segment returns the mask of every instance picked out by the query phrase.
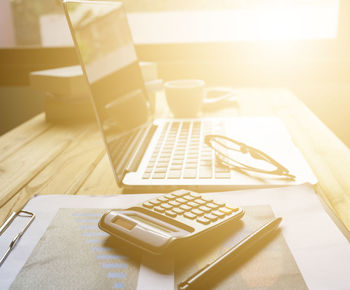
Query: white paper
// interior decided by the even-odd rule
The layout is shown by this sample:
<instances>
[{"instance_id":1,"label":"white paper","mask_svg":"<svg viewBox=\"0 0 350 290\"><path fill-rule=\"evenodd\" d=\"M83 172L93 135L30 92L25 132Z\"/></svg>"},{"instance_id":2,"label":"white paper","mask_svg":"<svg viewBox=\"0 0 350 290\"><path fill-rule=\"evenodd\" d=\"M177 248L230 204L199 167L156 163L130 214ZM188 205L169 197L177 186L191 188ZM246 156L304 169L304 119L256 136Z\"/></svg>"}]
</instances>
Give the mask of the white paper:
<instances>
[{"instance_id":1,"label":"white paper","mask_svg":"<svg viewBox=\"0 0 350 290\"><path fill-rule=\"evenodd\" d=\"M276 216L284 217L281 225L283 235L293 255L307 285L311 289L348 289L350 284L350 247L349 243L324 210L317 196L310 185L297 186L269 189L260 189L230 192L207 194L215 199L234 203L243 206L270 204ZM156 196L152 194L137 194L135 195L123 195L108 197L97 197L62 195L39 196L31 200L25 209L36 213L36 219L0 269L0 282L2 290L8 288L27 259L59 208L96 208L127 207ZM140 266L139 282L138 289L154 289L158 286L163 289L173 289L174 279L172 272L161 275L152 271L146 266L148 257L144 257L144 265ZM8 241L1 239L0 246L2 253L8 246ZM173 264L169 263L165 267L171 268Z\"/></svg>"}]
</instances>

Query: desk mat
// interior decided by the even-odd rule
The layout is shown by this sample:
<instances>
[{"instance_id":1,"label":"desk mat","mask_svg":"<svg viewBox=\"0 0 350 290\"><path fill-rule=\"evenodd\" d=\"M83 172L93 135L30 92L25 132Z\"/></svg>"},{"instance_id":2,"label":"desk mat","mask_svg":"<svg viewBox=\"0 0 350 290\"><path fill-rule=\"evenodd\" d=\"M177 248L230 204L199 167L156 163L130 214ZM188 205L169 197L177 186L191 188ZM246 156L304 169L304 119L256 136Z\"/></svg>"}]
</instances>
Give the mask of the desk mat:
<instances>
[{"instance_id":1,"label":"desk mat","mask_svg":"<svg viewBox=\"0 0 350 290\"><path fill-rule=\"evenodd\" d=\"M59 209L55 217L11 286L11 289L136 289L137 285L141 255L140 251L119 243L98 228L97 223L105 209ZM238 263L230 265L217 277L220 283L216 284L209 280L207 287L219 289L308 289L291 253L281 233L277 233L254 251L249 252L247 256L239 259ZM244 208L246 213L241 222L224 226L222 230L207 234L203 240L194 239L181 246L176 253L175 266L175 286L203 266L212 261L247 235L263 224L273 219L274 216L270 206L250 206Z\"/></svg>"}]
</instances>

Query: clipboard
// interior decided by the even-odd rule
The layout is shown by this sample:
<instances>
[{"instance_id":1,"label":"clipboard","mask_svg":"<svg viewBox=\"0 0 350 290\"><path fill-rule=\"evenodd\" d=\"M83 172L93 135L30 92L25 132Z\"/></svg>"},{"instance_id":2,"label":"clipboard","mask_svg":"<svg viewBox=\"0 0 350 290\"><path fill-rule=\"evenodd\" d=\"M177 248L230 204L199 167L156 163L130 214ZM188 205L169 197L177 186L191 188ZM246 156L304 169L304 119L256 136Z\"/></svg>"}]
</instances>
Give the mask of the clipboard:
<instances>
[{"instance_id":1,"label":"clipboard","mask_svg":"<svg viewBox=\"0 0 350 290\"><path fill-rule=\"evenodd\" d=\"M0 258L0 267L9 255L21 238L26 231L32 223L35 218L35 214L31 212L22 210L18 212L12 212L10 216L8 218L0 228L0 236L4 233L17 217L22 217L27 218L29 219L22 229L16 234L10 243L9 246L5 252Z\"/></svg>"}]
</instances>

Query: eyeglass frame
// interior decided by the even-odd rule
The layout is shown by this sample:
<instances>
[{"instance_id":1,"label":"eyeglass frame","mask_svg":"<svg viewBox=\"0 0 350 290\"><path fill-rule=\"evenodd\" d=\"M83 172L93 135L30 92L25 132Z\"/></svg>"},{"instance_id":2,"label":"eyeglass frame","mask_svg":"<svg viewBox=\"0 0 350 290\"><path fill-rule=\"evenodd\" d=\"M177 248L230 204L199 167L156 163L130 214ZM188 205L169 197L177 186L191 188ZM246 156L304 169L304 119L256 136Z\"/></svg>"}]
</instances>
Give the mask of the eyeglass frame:
<instances>
[{"instance_id":1,"label":"eyeglass frame","mask_svg":"<svg viewBox=\"0 0 350 290\"><path fill-rule=\"evenodd\" d=\"M283 176L292 180L295 180L295 176L289 173L289 170L282 165L270 156L262 151L258 149L236 140L223 135L210 134L205 136L204 140L205 144L209 146L215 153L219 160L221 164L231 169L238 170L244 170L273 175ZM276 170L270 171L249 166L242 163L221 152L213 146L211 141L217 138L221 138L231 142L239 146L240 148L239 150L231 148L220 142L215 141L222 146L227 149L236 151L244 154L249 153L251 157L256 159L265 161L276 167ZM242 165L238 166L228 163L223 159L227 159L233 162Z\"/></svg>"}]
</instances>

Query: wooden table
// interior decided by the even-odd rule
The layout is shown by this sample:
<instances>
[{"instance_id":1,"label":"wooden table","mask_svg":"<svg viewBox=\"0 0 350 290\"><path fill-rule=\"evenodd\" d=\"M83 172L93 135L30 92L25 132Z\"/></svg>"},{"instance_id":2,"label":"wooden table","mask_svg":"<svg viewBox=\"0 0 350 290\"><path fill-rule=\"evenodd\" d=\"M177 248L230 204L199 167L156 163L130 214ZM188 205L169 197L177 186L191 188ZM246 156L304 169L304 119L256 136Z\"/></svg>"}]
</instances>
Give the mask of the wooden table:
<instances>
[{"instance_id":1,"label":"wooden table","mask_svg":"<svg viewBox=\"0 0 350 290\"><path fill-rule=\"evenodd\" d=\"M27 201L36 194L64 194L107 195L120 193L121 189L116 185L108 159L106 155L101 135L95 123L65 126L46 123L44 114L40 114L17 128L0 137L0 225L12 211L21 209ZM238 89L238 108L230 108L215 114L220 115L242 116L275 115L283 121L290 133L295 143L299 147L320 182L315 186L315 190L333 211L349 232L350 230L350 151L310 110L289 91L284 89ZM157 117L168 116L168 110L163 96L159 95L157 99Z\"/></svg>"}]
</instances>

